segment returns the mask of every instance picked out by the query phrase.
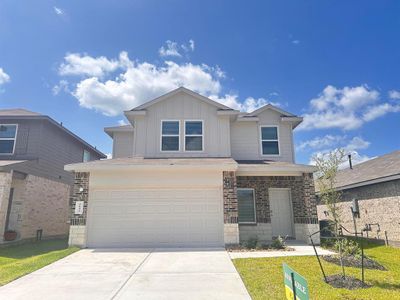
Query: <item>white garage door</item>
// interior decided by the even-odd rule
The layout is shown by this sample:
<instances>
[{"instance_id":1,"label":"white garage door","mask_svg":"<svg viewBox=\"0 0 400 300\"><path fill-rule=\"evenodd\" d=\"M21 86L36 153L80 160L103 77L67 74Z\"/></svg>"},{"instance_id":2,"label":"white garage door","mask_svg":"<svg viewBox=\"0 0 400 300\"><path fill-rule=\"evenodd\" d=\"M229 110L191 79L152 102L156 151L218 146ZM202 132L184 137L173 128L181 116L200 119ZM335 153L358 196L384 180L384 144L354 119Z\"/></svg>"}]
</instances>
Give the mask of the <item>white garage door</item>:
<instances>
[{"instance_id":1,"label":"white garage door","mask_svg":"<svg viewBox=\"0 0 400 300\"><path fill-rule=\"evenodd\" d=\"M219 247L224 245L223 238L223 219L222 196L221 191L217 189L185 190L156 190L92 191L89 203L87 242L88 247Z\"/></svg>"}]
</instances>

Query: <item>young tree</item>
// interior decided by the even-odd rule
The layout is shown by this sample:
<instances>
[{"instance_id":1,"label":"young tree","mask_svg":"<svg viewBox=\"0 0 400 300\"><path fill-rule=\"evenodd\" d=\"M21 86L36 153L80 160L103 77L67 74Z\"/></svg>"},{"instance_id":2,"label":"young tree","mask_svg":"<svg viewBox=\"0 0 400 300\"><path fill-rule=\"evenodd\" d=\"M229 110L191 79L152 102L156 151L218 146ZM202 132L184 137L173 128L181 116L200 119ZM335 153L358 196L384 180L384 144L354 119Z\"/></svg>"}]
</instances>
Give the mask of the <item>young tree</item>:
<instances>
[{"instance_id":1,"label":"young tree","mask_svg":"<svg viewBox=\"0 0 400 300\"><path fill-rule=\"evenodd\" d=\"M332 218L334 228L333 233L338 242L338 238L339 228L341 228L341 220L340 211L338 204L341 198L341 193L335 189L336 182L336 178L340 165L345 161L345 151L342 149L338 149L328 153L314 156L313 159L317 167L316 180L316 184L318 189L318 193L322 203L326 204L331 218ZM339 256L342 269L343 277L345 277L345 270L343 264L343 259L341 241L339 241Z\"/></svg>"}]
</instances>

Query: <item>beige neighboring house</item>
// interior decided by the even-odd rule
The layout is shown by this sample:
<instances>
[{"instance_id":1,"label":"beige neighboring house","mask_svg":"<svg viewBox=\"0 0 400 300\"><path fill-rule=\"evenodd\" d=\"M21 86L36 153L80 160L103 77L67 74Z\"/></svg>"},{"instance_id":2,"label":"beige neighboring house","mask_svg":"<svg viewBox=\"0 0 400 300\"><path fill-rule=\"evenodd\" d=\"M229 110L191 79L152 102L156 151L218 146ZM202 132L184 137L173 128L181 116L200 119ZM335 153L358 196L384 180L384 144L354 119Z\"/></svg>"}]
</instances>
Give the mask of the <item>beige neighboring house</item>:
<instances>
[{"instance_id":1,"label":"beige neighboring house","mask_svg":"<svg viewBox=\"0 0 400 300\"><path fill-rule=\"evenodd\" d=\"M182 87L124 113L130 125L105 128L105 132L113 139L113 159L68 165L64 169L75 172L75 180L72 209L75 213L71 221L70 244L85 247L220 247L254 238L267 242L280 235L308 242L308 235L318 230L313 174L316 167L294 163L293 130L303 119L270 104L250 113L242 113Z\"/></svg>"},{"instance_id":2,"label":"beige neighboring house","mask_svg":"<svg viewBox=\"0 0 400 300\"><path fill-rule=\"evenodd\" d=\"M4 233L9 236L11 232L17 232L16 240L35 239L39 234L43 238L67 236L69 227L68 221L70 212L69 208L70 188L73 182L73 176L68 172L64 171L65 164L87 161L106 157L103 154L48 116L22 109L1 109L0 114L0 244L6 243Z\"/></svg>"},{"instance_id":3,"label":"beige neighboring house","mask_svg":"<svg viewBox=\"0 0 400 300\"><path fill-rule=\"evenodd\" d=\"M354 232L354 225L351 208L353 205L353 198L358 202L359 212L359 218L355 217L357 230L358 232L367 226L372 230L364 233L369 238L385 240L386 236L390 244L400 246L400 151L396 151L391 153L372 159L354 166L351 168L340 170L337 176L336 187L341 193L342 201L339 205L341 219L345 228ZM319 220L329 220L330 216L329 211L325 205L320 204L318 207L318 216Z\"/></svg>"}]
</instances>

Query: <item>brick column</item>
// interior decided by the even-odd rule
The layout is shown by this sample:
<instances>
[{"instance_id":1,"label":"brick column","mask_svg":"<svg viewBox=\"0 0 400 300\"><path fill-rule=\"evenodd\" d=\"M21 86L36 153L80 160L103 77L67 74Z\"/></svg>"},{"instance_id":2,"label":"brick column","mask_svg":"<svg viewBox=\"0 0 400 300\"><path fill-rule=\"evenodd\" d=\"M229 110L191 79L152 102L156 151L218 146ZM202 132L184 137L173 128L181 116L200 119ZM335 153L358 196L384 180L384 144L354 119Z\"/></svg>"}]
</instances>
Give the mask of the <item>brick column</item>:
<instances>
[{"instance_id":1,"label":"brick column","mask_svg":"<svg viewBox=\"0 0 400 300\"><path fill-rule=\"evenodd\" d=\"M69 245L72 245L82 247L86 246L86 223L88 202L89 192L89 177L90 173L86 172L76 172L74 181L73 192L71 198L71 213L70 226L69 241ZM79 215L75 215L75 206L77 201L83 201L84 205L83 214Z\"/></svg>"},{"instance_id":2,"label":"brick column","mask_svg":"<svg viewBox=\"0 0 400 300\"><path fill-rule=\"evenodd\" d=\"M223 195L224 217L224 240L226 245L238 244L239 242L238 212L237 189L237 183L236 176L235 172L231 171L223 171Z\"/></svg>"}]
</instances>

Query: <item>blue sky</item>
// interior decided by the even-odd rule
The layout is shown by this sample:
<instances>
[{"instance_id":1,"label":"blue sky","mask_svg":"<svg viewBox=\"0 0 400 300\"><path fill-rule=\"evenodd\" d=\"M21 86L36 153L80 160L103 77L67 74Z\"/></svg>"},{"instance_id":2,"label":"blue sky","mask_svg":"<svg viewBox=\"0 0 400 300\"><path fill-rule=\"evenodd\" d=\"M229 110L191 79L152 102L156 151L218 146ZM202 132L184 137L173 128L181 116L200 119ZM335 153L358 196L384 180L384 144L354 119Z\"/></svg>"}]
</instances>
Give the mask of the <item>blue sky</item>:
<instances>
[{"instance_id":1,"label":"blue sky","mask_svg":"<svg viewBox=\"0 0 400 300\"><path fill-rule=\"evenodd\" d=\"M117 124L125 118L119 113L183 84L214 99L243 110L249 110L268 102L281 106L285 110L305 117L304 123L295 133L297 162L308 163L312 154L340 147L352 152L358 161L400 149L400 78L398 72L400 65L400 1L392 1L164 1L17 1L5 0L0 3L0 107L22 107L49 115L106 153L111 153L111 140L103 131L103 127Z\"/></svg>"}]
</instances>

